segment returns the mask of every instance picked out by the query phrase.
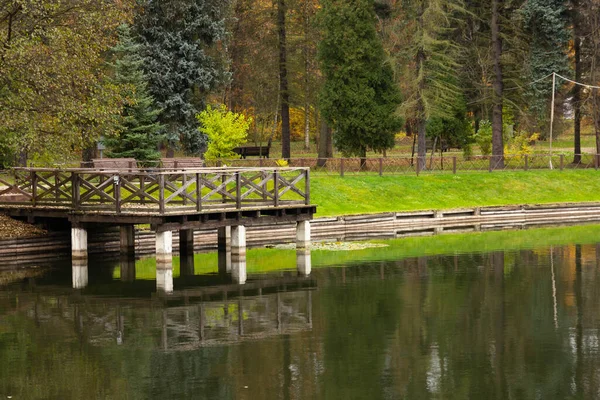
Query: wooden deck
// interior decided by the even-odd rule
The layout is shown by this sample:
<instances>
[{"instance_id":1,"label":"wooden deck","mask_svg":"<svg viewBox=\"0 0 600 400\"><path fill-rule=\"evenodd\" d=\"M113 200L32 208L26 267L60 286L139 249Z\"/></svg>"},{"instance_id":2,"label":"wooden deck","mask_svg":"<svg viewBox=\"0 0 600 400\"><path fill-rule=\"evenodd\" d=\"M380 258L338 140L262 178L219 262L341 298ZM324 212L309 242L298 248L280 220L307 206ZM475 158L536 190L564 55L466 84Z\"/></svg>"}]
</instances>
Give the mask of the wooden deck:
<instances>
[{"instance_id":1,"label":"wooden deck","mask_svg":"<svg viewBox=\"0 0 600 400\"><path fill-rule=\"evenodd\" d=\"M127 170L21 168L16 168L0 177L0 211L15 217L40 218L65 218L74 223L153 224L160 230L232 225L243 219L245 225L269 222L310 220L317 209L310 202L310 180L308 168L202 168Z\"/></svg>"}]
</instances>

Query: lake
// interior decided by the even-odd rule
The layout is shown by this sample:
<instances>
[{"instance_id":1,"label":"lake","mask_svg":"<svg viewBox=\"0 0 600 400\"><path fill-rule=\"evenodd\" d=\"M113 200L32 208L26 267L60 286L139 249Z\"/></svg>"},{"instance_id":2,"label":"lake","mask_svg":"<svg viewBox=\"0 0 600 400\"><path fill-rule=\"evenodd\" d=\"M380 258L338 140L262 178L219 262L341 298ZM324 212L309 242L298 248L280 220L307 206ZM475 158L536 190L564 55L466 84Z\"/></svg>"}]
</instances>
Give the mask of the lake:
<instances>
[{"instance_id":1,"label":"lake","mask_svg":"<svg viewBox=\"0 0 600 400\"><path fill-rule=\"evenodd\" d=\"M73 289L70 266L1 274L0 286L0 399L188 399L498 399L587 399L600 397L600 225L451 235L370 242L367 246L344 251L312 250L312 274L301 278L295 271L295 250L261 249L248 251L248 284L239 287L216 273L217 257L214 253L196 255L192 272L180 273L176 259L173 295L157 294L153 259L137 260L134 282L121 276L119 261L89 260L89 283L84 289Z\"/></svg>"}]
</instances>

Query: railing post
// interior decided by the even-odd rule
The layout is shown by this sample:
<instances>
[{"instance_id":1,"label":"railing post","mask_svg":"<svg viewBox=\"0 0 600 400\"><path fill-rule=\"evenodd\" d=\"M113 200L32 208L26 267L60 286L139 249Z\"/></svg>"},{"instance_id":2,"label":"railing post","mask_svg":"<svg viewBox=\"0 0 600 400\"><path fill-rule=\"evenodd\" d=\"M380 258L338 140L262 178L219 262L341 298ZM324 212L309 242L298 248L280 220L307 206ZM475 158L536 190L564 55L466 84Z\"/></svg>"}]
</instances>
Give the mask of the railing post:
<instances>
[{"instance_id":1,"label":"railing post","mask_svg":"<svg viewBox=\"0 0 600 400\"><path fill-rule=\"evenodd\" d=\"M279 206L279 187L278 172L275 168L273 175L274 183L274 206L277 207Z\"/></svg>"},{"instance_id":2,"label":"railing post","mask_svg":"<svg viewBox=\"0 0 600 400\"><path fill-rule=\"evenodd\" d=\"M200 173L196 173L196 209L199 213L202 209L202 186L201 175Z\"/></svg>"},{"instance_id":3,"label":"railing post","mask_svg":"<svg viewBox=\"0 0 600 400\"><path fill-rule=\"evenodd\" d=\"M529 167L528 169L528 160L529 162L528 156L526 153L524 156L524 162L525 162L524 166L524 170L527 171L528 171Z\"/></svg>"},{"instance_id":4,"label":"railing post","mask_svg":"<svg viewBox=\"0 0 600 400\"><path fill-rule=\"evenodd\" d=\"M563 171L564 167L564 155L562 154L560 154L560 171Z\"/></svg>"},{"instance_id":5,"label":"railing post","mask_svg":"<svg viewBox=\"0 0 600 400\"><path fill-rule=\"evenodd\" d=\"M237 209L241 209L241 175L240 171L238 171L234 174L236 174L235 178L236 184L236 207Z\"/></svg>"},{"instance_id":6,"label":"railing post","mask_svg":"<svg viewBox=\"0 0 600 400\"><path fill-rule=\"evenodd\" d=\"M344 158L340 158L340 176L343 177L344 177Z\"/></svg>"},{"instance_id":7,"label":"railing post","mask_svg":"<svg viewBox=\"0 0 600 400\"><path fill-rule=\"evenodd\" d=\"M595 153L594 160L595 169L598 170L599 164L599 156L600 155L596 154Z\"/></svg>"},{"instance_id":8,"label":"railing post","mask_svg":"<svg viewBox=\"0 0 600 400\"><path fill-rule=\"evenodd\" d=\"M421 158L418 154L416 157L416 167L415 172L416 170L416 174L418 177L420 173L421 163Z\"/></svg>"},{"instance_id":9,"label":"railing post","mask_svg":"<svg viewBox=\"0 0 600 400\"><path fill-rule=\"evenodd\" d=\"M310 168L307 168L305 171L305 203L306 205L310 205Z\"/></svg>"},{"instance_id":10,"label":"railing post","mask_svg":"<svg viewBox=\"0 0 600 400\"><path fill-rule=\"evenodd\" d=\"M487 170L491 173L493 170L493 164L494 156L492 155L490 156L489 165L489 170Z\"/></svg>"},{"instance_id":11,"label":"railing post","mask_svg":"<svg viewBox=\"0 0 600 400\"><path fill-rule=\"evenodd\" d=\"M32 202L34 207L36 206L37 200L37 173L33 170L31 171L30 172L31 176L32 190ZM16 180L15 178L15 182L16 184Z\"/></svg>"},{"instance_id":12,"label":"railing post","mask_svg":"<svg viewBox=\"0 0 600 400\"><path fill-rule=\"evenodd\" d=\"M452 158L452 166L453 174L456 174L457 172L457 158L458 157L454 156Z\"/></svg>"},{"instance_id":13,"label":"railing post","mask_svg":"<svg viewBox=\"0 0 600 400\"><path fill-rule=\"evenodd\" d=\"M72 198L73 208L77 211L80 207L80 178L77 172L71 172L72 180ZM35 200L35 196L34 194L34 198Z\"/></svg>"},{"instance_id":14,"label":"railing post","mask_svg":"<svg viewBox=\"0 0 600 400\"><path fill-rule=\"evenodd\" d=\"M161 172L158 177L159 185L159 210L160 214L164 214L165 210L165 205L164 182L164 176Z\"/></svg>"},{"instance_id":15,"label":"railing post","mask_svg":"<svg viewBox=\"0 0 600 400\"><path fill-rule=\"evenodd\" d=\"M116 213L119 214L121 213L121 202L120 181L120 176L117 174L113 176L113 186L115 201Z\"/></svg>"}]
</instances>

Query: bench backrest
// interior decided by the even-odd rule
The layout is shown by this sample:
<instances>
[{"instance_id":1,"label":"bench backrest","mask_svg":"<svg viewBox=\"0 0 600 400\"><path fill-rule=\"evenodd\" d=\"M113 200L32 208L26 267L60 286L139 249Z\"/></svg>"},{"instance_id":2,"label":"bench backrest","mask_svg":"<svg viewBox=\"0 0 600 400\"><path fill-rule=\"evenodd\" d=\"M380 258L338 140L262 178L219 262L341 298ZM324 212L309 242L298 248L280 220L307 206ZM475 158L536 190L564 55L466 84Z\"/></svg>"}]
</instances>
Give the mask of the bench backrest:
<instances>
[{"instance_id":1,"label":"bench backrest","mask_svg":"<svg viewBox=\"0 0 600 400\"><path fill-rule=\"evenodd\" d=\"M102 159L92 159L93 167L97 169L108 169L127 170L138 169L137 162L134 158L104 158Z\"/></svg>"},{"instance_id":2,"label":"bench backrest","mask_svg":"<svg viewBox=\"0 0 600 400\"><path fill-rule=\"evenodd\" d=\"M193 157L189 157L185 158L161 158L161 164L163 168L171 169L184 168L200 168L204 167L204 162L201 158Z\"/></svg>"},{"instance_id":3,"label":"bench backrest","mask_svg":"<svg viewBox=\"0 0 600 400\"><path fill-rule=\"evenodd\" d=\"M269 158L270 145L268 146L243 146L234 148L233 151L239 154L244 158L247 156L260 156L264 157Z\"/></svg>"}]
</instances>

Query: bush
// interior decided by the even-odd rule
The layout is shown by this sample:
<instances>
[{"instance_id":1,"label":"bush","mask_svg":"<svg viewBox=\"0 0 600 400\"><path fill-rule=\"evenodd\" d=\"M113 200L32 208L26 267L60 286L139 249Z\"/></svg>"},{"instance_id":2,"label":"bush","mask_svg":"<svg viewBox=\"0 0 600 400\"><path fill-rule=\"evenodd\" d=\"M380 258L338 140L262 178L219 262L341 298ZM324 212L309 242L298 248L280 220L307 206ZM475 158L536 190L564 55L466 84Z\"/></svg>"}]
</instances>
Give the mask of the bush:
<instances>
[{"instance_id":1,"label":"bush","mask_svg":"<svg viewBox=\"0 0 600 400\"><path fill-rule=\"evenodd\" d=\"M252 122L252 118L247 118L242 114L228 111L225 105L221 105L217 108L213 108L209 105L206 109L196 116L201 125L198 129L208 136L208 147L204 156L208 160L223 158L239 158L239 155L233 151L234 148L246 142L248 130Z\"/></svg>"},{"instance_id":2,"label":"bush","mask_svg":"<svg viewBox=\"0 0 600 400\"><path fill-rule=\"evenodd\" d=\"M479 125L479 129L475 135L475 140L481 151L483 155L490 155L492 148L492 125L490 121L486 120L482 120Z\"/></svg>"}]
</instances>

